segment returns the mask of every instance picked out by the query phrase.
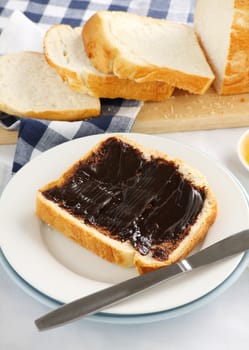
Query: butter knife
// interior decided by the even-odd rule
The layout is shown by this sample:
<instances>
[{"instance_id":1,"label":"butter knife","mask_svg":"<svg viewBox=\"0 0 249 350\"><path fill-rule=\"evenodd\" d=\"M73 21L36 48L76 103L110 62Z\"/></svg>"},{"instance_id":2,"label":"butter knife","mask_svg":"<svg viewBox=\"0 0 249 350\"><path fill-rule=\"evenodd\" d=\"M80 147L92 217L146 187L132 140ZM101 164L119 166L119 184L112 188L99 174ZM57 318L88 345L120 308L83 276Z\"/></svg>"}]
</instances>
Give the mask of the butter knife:
<instances>
[{"instance_id":1,"label":"butter knife","mask_svg":"<svg viewBox=\"0 0 249 350\"><path fill-rule=\"evenodd\" d=\"M143 291L151 287L158 285L164 281L169 280L198 268L214 263L236 254L249 250L249 229L248 229L221 240L216 243L181 261L171 265L130 279L95 293L66 304L35 320L35 324L40 331L60 326L72 321L95 313Z\"/></svg>"}]
</instances>

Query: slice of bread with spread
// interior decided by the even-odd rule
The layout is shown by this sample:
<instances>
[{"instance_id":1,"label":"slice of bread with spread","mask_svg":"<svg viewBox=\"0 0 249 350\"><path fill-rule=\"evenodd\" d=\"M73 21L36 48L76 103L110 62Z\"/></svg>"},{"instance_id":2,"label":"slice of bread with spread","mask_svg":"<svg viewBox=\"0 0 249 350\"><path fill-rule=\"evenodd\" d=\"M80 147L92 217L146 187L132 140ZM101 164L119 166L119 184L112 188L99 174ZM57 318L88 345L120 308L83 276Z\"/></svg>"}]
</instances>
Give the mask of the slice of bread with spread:
<instances>
[{"instance_id":1,"label":"slice of bread with spread","mask_svg":"<svg viewBox=\"0 0 249 350\"><path fill-rule=\"evenodd\" d=\"M117 98L134 99L144 101L162 101L167 99L172 93L174 89L166 83L161 81L155 81L143 83L138 83L132 80L126 79L120 79L113 74L105 74L95 69L91 62L87 56L85 51L81 33L82 27L72 28L71 26L62 24L50 27L46 33L44 39L44 52L48 63L55 68L62 78L66 81L73 90L85 92L96 97L103 98Z\"/></svg>"},{"instance_id":2,"label":"slice of bread with spread","mask_svg":"<svg viewBox=\"0 0 249 350\"><path fill-rule=\"evenodd\" d=\"M36 211L38 217L43 221L97 255L111 262L124 266L130 266L135 265L140 274L171 264L185 257L207 233L209 228L215 220L217 209L217 205L215 197L207 183L204 176L181 160L171 158L165 154L145 147L121 135L113 135L104 138L56 180L44 186L37 192Z\"/></svg>"},{"instance_id":3,"label":"slice of bread with spread","mask_svg":"<svg viewBox=\"0 0 249 350\"><path fill-rule=\"evenodd\" d=\"M249 92L249 47L248 43L249 35L249 5L248 1L236 0L199 0L197 2L194 17L194 27L202 46L205 51L216 77L214 82L214 86L218 94L223 95L227 95L245 93Z\"/></svg>"},{"instance_id":4,"label":"slice of bread with spread","mask_svg":"<svg viewBox=\"0 0 249 350\"><path fill-rule=\"evenodd\" d=\"M100 103L99 99L80 92L72 91L56 72L53 68L48 65L43 54L29 51L23 51L15 53L4 55L0 57L0 111L17 116L54 120L67 120L65 121L79 120L90 117L98 116L100 113Z\"/></svg>"},{"instance_id":5,"label":"slice of bread with spread","mask_svg":"<svg viewBox=\"0 0 249 350\"><path fill-rule=\"evenodd\" d=\"M91 60L95 68L105 73L113 73L123 79L129 78L138 82L146 82L158 80L163 81L178 88L186 90L192 93L203 94L215 79L212 71L209 66L192 27L187 24L172 22L162 19L140 16L131 13L110 11L99 11L92 16L84 25L82 34L87 55Z\"/></svg>"}]
</instances>

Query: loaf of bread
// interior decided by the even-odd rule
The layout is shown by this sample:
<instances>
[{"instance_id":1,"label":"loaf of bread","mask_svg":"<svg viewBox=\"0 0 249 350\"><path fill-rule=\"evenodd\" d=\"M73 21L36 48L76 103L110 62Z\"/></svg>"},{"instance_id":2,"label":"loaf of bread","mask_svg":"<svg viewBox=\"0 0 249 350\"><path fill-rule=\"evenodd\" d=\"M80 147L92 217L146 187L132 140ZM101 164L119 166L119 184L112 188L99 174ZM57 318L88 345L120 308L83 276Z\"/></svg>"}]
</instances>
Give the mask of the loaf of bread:
<instances>
[{"instance_id":1,"label":"loaf of bread","mask_svg":"<svg viewBox=\"0 0 249 350\"><path fill-rule=\"evenodd\" d=\"M241 0L198 0L196 6L194 17L194 24L195 30L200 40L202 46L205 51L210 64L215 74L214 86L218 94L225 95L245 93L249 92L249 46L248 42L249 36L249 2Z\"/></svg>"},{"instance_id":2,"label":"loaf of bread","mask_svg":"<svg viewBox=\"0 0 249 350\"><path fill-rule=\"evenodd\" d=\"M55 68L62 78L67 81L70 87L76 91L81 91L100 98L117 98L134 99L144 101L162 101L167 99L172 93L174 89L165 82L157 81L142 83L138 83L132 80L126 79L120 79L113 74L105 74L95 69L91 62L87 56L84 47L82 39L82 27L72 28L71 26L62 24L50 27L46 33L44 39L44 52L48 63Z\"/></svg>"},{"instance_id":3,"label":"loaf of bread","mask_svg":"<svg viewBox=\"0 0 249 350\"><path fill-rule=\"evenodd\" d=\"M40 219L71 239L108 261L124 266L135 266L140 274L171 264L186 256L206 234L216 217L217 205L215 197L207 183L204 176L181 160L171 158L165 154L152 149L148 149L119 134L105 137L77 162L61 175L59 179L47 184L38 191L36 202L36 213Z\"/></svg>"},{"instance_id":4,"label":"loaf of bread","mask_svg":"<svg viewBox=\"0 0 249 350\"><path fill-rule=\"evenodd\" d=\"M202 94L206 91L214 79L214 75L209 66L192 27L187 24L171 22L163 19L158 19L136 15L131 13L110 11L99 11L92 16L84 25L82 34L87 55L91 60L95 68L105 73L113 73L120 78L126 78L134 80L138 82L146 82L158 80L164 81L170 85L193 93Z\"/></svg>"},{"instance_id":5,"label":"loaf of bread","mask_svg":"<svg viewBox=\"0 0 249 350\"><path fill-rule=\"evenodd\" d=\"M0 111L17 116L57 120L80 120L84 118L98 116L100 113L100 103L99 99L79 92L72 91L56 72L55 70L48 65L43 54L27 51L0 56Z\"/></svg>"}]
</instances>

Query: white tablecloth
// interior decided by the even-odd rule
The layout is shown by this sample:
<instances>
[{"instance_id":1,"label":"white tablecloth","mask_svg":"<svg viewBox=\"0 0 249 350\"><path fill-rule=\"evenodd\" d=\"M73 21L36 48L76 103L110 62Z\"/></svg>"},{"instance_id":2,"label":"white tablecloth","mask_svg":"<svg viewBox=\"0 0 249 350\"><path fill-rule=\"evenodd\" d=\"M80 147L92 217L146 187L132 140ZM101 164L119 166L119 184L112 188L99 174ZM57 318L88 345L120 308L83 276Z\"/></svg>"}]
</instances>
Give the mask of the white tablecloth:
<instances>
[{"instance_id":1,"label":"white tablecloth","mask_svg":"<svg viewBox=\"0 0 249 350\"><path fill-rule=\"evenodd\" d=\"M38 332L34 325L34 319L49 311L48 307L35 300L16 285L0 265L0 350L25 350L58 349L62 350L71 349L75 350L82 349L121 350L125 349L150 350L161 348L169 350L190 349L249 350L249 268L247 268L235 283L221 295L211 302L192 312L176 318L148 324L130 325L121 325L96 323L88 320L81 320L60 328L41 333ZM236 145L239 138L245 128L166 134L160 136L171 138L194 146L209 154L213 158L217 159L234 173L249 193L249 174L241 165L236 154ZM11 163L15 146L0 146L0 162Z\"/></svg>"}]
</instances>

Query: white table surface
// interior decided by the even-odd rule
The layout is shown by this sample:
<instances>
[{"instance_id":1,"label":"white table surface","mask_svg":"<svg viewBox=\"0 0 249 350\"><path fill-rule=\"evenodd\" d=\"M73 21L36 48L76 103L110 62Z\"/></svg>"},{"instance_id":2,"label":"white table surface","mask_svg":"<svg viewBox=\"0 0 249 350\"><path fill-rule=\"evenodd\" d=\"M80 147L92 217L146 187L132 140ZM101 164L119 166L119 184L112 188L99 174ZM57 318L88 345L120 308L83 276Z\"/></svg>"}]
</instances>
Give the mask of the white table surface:
<instances>
[{"instance_id":1,"label":"white table surface","mask_svg":"<svg viewBox=\"0 0 249 350\"><path fill-rule=\"evenodd\" d=\"M245 270L236 282L227 290L211 302L189 313L176 318L152 323L133 325L104 324L86 320L81 320L59 328L39 333L34 325L34 319L49 311L48 307L34 299L17 286L0 265L0 350L26 350L57 349L63 350L94 349L108 350L119 349L154 350L160 348L169 350L190 349L249 350L249 267ZM246 128L167 134L161 134L160 136L174 139L194 146L218 160L235 174L249 193L249 174L241 165L236 154L236 145L239 138ZM11 164L14 152L14 146L0 146L0 163Z\"/></svg>"}]
</instances>

